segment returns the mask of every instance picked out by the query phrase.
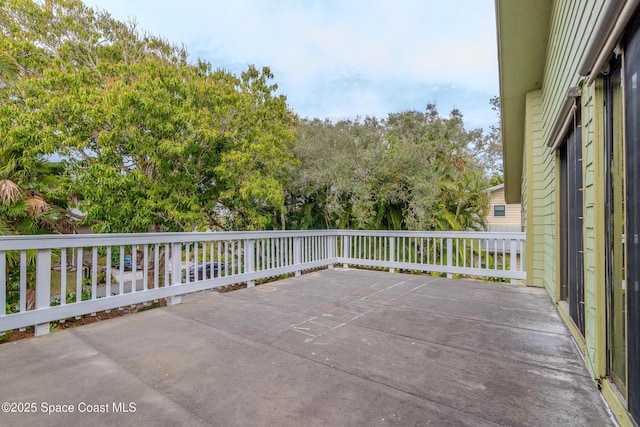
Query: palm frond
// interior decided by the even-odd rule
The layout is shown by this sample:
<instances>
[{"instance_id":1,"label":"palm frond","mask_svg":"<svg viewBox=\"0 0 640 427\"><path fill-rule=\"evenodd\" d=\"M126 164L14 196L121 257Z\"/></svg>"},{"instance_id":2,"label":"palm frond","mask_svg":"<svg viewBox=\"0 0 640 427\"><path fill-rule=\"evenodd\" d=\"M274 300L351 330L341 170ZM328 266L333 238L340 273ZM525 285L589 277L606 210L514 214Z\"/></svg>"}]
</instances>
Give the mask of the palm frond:
<instances>
[{"instance_id":1,"label":"palm frond","mask_svg":"<svg viewBox=\"0 0 640 427\"><path fill-rule=\"evenodd\" d=\"M7 178L0 180L0 202L6 205L12 204L22 199L23 193L20 187L12 181Z\"/></svg>"},{"instance_id":2,"label":"palm frond","mask_svg":"<svg viewBox=\"0 0 640 427\"><path fill-rule=\"evenodd\" d=\"M41 214L47 210L49 206L45 200L41 197L37 195L26 197L25 201L31 212L35 215Z\"/></svg>"}]
</instances>

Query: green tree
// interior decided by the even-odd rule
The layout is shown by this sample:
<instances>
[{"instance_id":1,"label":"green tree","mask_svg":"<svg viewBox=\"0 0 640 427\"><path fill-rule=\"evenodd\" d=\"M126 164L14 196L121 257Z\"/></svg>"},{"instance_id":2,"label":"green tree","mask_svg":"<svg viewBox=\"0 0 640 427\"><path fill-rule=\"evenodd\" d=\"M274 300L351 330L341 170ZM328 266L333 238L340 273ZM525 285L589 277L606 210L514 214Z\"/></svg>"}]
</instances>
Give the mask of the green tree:
<instances>
[{"instance_id":1,"label":"green tree","mask_svg":"<svg viewBox=\"0 0 640 427\"><path fill-rule=\"evenodd\" d=\"M485 170L485 174L491 178L493 185L497 185L498 183L502 183L503 167L503 155L502 146L500 110L500 98L496 96L490 99L492 110L496 112L497 120L495 125L490 126L489 131L476 141L474 148L474 155L477 163Z\"/></svg>"},{"instance_id":2,"label":"green tree","mask_svg":"<svg viewBox=\"0 0 640 427\"><path fill-rule=\"evenodd\" d=\"M15 79L19 73L19 69L18 65L12 57L6 52L0 51L0 81L4 82L5 84L9 83Z\"/></svg>"},{"instance_id":3,"label":"green tree","mask_svg":"<svg viewBox=\"0 0 640 427\"><path fill-rule=\"evenodd\" d=\"M425 112L410 111L392 114L382 121L369 117L363 120L332 122L316 120L305 120L299 125L296 153L303 163L296 178L291 184L289 194L290 225L300 228L411 229L416 230L443 229L447 230L482 229L486 213L487 200L484 191L487 183L471 152L474 145L482 136L480 131L465 131L460 111L454 110L448 118L440 117L434 104L428 105Z\"/></svg>"},{"instance_id":4,"label":"green tree","mask_svg":"<svg viewBox=\"0 0 640 427\"><path fill-rule=\"evenodd\" d=\"M211 228L242 228L259 229L282 218L284 210L284 182L295 164L292 152L296 116L287 108L285 97L274 94L277 89L270 70L251 67L240 76L214 69L207 62L188 63L186 50L154 36L139 33L135 24L116 21L106 12L92 10L77 0L52 0L41 4L25 0L9 0L0 5L0 49L11 54L23 72L15 84L3 87L0 102L0 137L19 152L22 163L42 161L53 156L60 159L65 171L65 188L58 193L71 201L84 215L84 221L100 232L184 231Z\"/></svg>"},{"instance_id":5,"label":"green tree","mask_svg":"<svg viewBox=\"0 0 640 427\"><path fill-rule=\"evenodd\" d=\"M60 177L63 171L59 163L46 160L39 156L33 157L25 156L26 147L13 144L11 140L5 140L0 147L0 235L27 234L35 234L48 233L56 231L69 231L73 229L73 223L64 216L66 201L59 198ZM4 92L13 85L20 76L20 67L14 58L5 51L0 51L0 91Z\"/></svg>"}]
</instances>

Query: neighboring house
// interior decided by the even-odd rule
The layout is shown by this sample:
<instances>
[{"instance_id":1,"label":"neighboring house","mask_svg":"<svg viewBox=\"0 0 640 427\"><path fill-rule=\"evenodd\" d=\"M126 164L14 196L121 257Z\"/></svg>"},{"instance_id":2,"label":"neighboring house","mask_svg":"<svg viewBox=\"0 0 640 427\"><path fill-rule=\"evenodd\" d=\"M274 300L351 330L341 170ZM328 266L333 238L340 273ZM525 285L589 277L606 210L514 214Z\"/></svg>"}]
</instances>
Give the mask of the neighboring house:
<instances>
[{"instance_id":1,"label":"neighboring house","mask_svg":"<svg viewBox=\"0 0 640 427\"><path fill-rule=\"evenodd\" d=\"M640 420L640 66L640 0L536 1L496 0L506 202L522 203L523 223L526 236L526 285L545 287L583 352L587 369L622 425L632 425Z\"/></svg>"},{"instance_id":2,"label":"neighboring house","mask_svg":"<svg viewBox=\"0 0 640 427\"><path fill-rule=\"evenodd\" d=\"M486 190L489 194L489 212L487 216L486 221L488 231L499 232L522 232L521 211L521 203L510 204L506 203L504 193L504 184L500 184L495 186L491 187Z\"/></svg>"}]
</instances>

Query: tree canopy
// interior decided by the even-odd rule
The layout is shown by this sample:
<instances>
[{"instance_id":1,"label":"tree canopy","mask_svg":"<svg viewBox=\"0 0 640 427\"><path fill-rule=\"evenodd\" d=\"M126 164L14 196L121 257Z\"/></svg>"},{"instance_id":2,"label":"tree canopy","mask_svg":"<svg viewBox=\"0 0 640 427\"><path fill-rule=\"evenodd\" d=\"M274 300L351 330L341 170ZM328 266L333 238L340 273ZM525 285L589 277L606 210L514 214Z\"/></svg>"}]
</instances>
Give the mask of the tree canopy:
<instances>
[{"instance_id":1,"label":"tree canopy","mask_svg":"<svg viewBox=\"0 0 640 427\"><path fill-rule=\"evenodd\" d=\"M0 5L1 49L8 65L17 64L18 73L0 89L0 137L3 141L0 157L5 162L18 158L37 163L59 158L66 175L58 189L84 216L84 221L102 232L176 231L212 228L264 228L284 213L284 182L295 162L292 152L296 117L288 108L284 96L275 94L277 89L269 68L257 69L251 66L239 76L213 68L206 62L188 63L186 50L156 37L139 33L134 23L123 23L113 19L107 12L92 10L77 0L53 0L40 4L25 0L10 0ZM3 80L7 81L9 73L2 72Z\"/></svg>"},{"instance_id":2,"label":"tree canopy","mask_svg":"<svg viewBox=\"0 0 640 427\"><path fill-rule=\"evenodd\" d=\"M384 120L367 117L363 120L333 122L317 120L306 120L299 126L296 153L303 164L290 188L290 209L292 225L297 228L414 229L466 230L482 228L487 209L486 180L472 149L482 136L479 131L465 131L461 113L454 109L449 117L440 117L434 104L429 104L424 112L411 111L391 114Z\"/></svg>"},{"instance_id":3,"label":"tree canopy","mask_svg":"<svg viewBox=\"0 0 640 427\"><path fill-rule=\"evenodd\" d=\"M138 30L135 22L120 22L105 11L91 9L78 0L4 0L0 8L0 234L67 231L74 218L100 232L188 231L210 229L325 228L460 230L482 228L487 208L485 170L496 171L495 154L500 132L465 131L462 114L456 110L443 118L432 104L424 110L389 114L385 119L370 118L333 122L317 119L299 120L279 92L270 68L250 66L238 76L203 61L189 62L186 49Z\"/></svg>"}]
</instances>

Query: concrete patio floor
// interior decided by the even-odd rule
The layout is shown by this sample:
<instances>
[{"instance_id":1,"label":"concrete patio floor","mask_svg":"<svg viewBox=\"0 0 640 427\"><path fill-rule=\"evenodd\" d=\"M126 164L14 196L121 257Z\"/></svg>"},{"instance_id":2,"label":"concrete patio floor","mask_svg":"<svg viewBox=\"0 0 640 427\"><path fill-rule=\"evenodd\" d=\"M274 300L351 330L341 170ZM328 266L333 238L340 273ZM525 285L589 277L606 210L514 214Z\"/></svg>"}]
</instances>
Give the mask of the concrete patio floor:
<instances>
[{"instance_id":1,"label":"concrete patio floor","mask_svg":"<svg viewBox=\"0 0 640 427\"><path fill-rule=\"evenodd\" d=\"M0 425L61 426L89 425L246 426L297 426L456 425L605 426L614 424L585 368L566 328L543 290L518 286L351 269L322 271L229 293L208 292L184 298L183 304L152 310L29 339L0 345L0 402L14 402L13 409L32 409L31 413L0 413ZM75 412L42 413L47 410Z\"/></svg>"}]
</instances>

